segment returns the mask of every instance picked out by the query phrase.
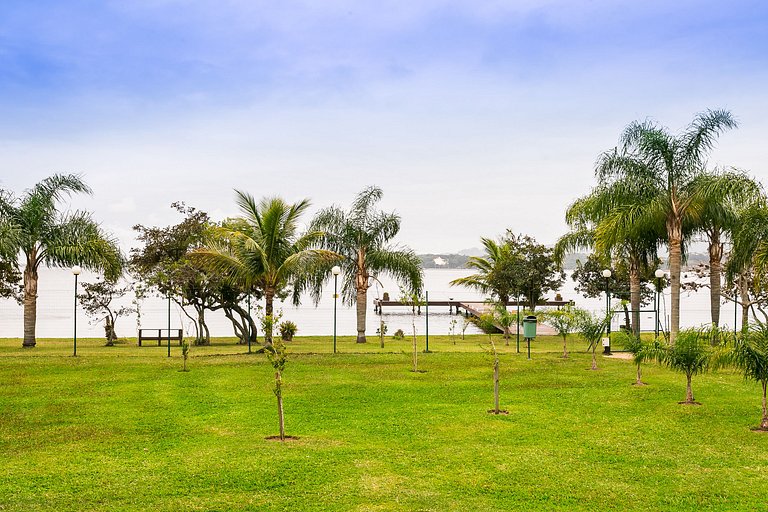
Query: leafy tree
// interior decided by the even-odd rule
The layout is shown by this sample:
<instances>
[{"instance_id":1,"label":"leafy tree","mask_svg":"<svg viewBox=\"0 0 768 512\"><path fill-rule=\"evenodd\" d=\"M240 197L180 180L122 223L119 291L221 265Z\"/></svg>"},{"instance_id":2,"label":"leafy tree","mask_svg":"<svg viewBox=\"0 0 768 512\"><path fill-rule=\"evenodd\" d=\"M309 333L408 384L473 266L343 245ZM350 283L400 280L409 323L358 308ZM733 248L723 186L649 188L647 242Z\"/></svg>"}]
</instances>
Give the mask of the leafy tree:
<instances>
[{"instance_id":1,"label":"leafy tree","mask_svg":"<svg viewBox=\"0 0 768 512\"><path fill-rule=\"evenodd\" d=\"M105 337L107 346L113 346L118 338L115 327L119 317L135 312L134 308L127 306L115 306L112 301L122 298L133 288L129 285L120 286L115 279L90 283L82 282L83 293L77 295L83 309L87 314L95 317L97 321L104 320Z\"/></svg>"},{"instance_id":2,"label":"leafy tree","mask_svg":"<svg viewBox=\"0 0 768 512\"><path fill-rule=\"evenodd\" d=\"M578 328L583 318L589 314L587 311L568 305L561 309L544 312L544 320L557 331L557 335L561 336L563 340L563 358L568 358L567 338L569 334L574 333Z\"/></svg>"},{"instance_id":3,"label":"leafy tree","mask_svg":"<svg viewBox=\"0 0 768 512\"><path fill-rule=\"evenodd\" d=\"M5 256L13 263L20 254L24 262L23 280L24 284L23 304L24 308L24 347L33 347L37 344L35 335L37 311L38 271L41 265L49 267L69 267L77 265L96 271L104 271L108 278L117 276L121 273L123 258L115 240L105 233L87 212L78 211L63 213L59 211L61 199L73 193L91 193L91 189L75 174L57 174L43 180L19 197L8 191L0 191L0 248Z\"/></svg>"},{"instance_id":4,"label":"leafy tree","mask_svg":"<svg viewBox=\"0 0 768 512\"><path fill-rule=\"evenodd\" d=\"M665 225L667 234L666 239L669 249L669 258L671 289L671 313L670 342L674 345L679 329L680 299L680 280L683 248L687 240L686 225L696 225L701 216L702 202L712 195L706 186L702 187L698 179L704 172L707 157L722 132L736 127L736 122L729 112L721 110L709 110L697 115L692 123L680 135L673 135L666 129L648 121L631 123L625 130L620 139L620 148L605 153L600 157L596 171L597 179L610 184L615 181L628 183L637 188L642 187L647 199L624 209L611 221L611 227L619 232L628 231L632 225L639 222L645 225Z\"/></svg>"},{"instance_id":5,"label":"leafy tree","mask_svg":"<svg viewBox=\"0 0 768 512\"><path fill-rule=\"evenodd\" d=\"M272 342L266 345L265 350L267 357L275 372L275 382L274 393L277 399L278 414L279 420L279 437L281 441L285 441L286 437L285 432L285 427L283 401L282 386L283 388L282 375L287 362L287 353L286 346L279 337ZM273 325L269 324L269 328L265 326L265 332L272 332ZM271 321L270 315L265 315L269 317Z\"/></svg>"},{"instance_id":6,"label":"leafy tree","mask_svg":"<svg viewBox=\"0 0 768 512\"><path fill-rule=\"evenodd\" d=\"M477 289L484 293L488 293L499 302L506 304L512 296L525 295L532 312L547 292L560 289L565 274L558 272L552 249L537 243L532 237L525 235L516 235L509 230L498 242L491 239L483 238L482 242L485 248L486 257L471 257L467 266L478 271L473 275L451 281L450 285L461 285Z\"/></svg>"},{"instance_id":7,"label":"leafy tree","mask_svg":"<svg viewBox=\"0 0 768 512\"><path fill-rule=\"evenodd\" d=\"M291 205L280 198L264 198L258 204L249 193L236 191L241 216L216 229L214 235L209 237L205 247L198 248L190 253L191 258L211 275L219 276L232 285L246 290L257 289L262 291L265 301L265 315L272 318L274 314L274 299L292 293L294 305L300 303L300 294L307 288L310 276L317 274L317 270L338 261L338 255L330 251L310 248L323 236L321 232L311 230L304 234L299 233L299 220L310 204L307 199ZM265 343L268 347L273 343L272 328L271 324L268 330L264 330Z\"/></svg>"},{"instance_id":8,"label":"leafy tree","mask_svg":"<svg viewBox=\"0 0 768 512\"><path fill-rule=\"evenodd\" d=\"M684 329L679 332L675 344L671 344L661 353L659 358L662 363L674 370L685 374L687 379L686 400L678 403L689 405L701 405L694 398L691 385L692 376L705 373L709 367L710 360L713 354L708 333L702 329Z\"/></svg>"},{"instance_id":9,"label":"leafy tree","mask_svg":"<svg viewBox=\"0 0 768 512\"><path fill-rule=\"evenodd\" d=\"M339 264L342 272L341 285L341 298L347 305L356 304L357 328L357 343L366 343L367 289L382 275L389 275L410 292L420 294L423 284L423 274L419 259L411 249L389 244L400 231L401 218L394 212L387 213L376 210L376 204L381 200L383 193L379 187L371 186L358 193L348 212L334 206L320 210L312 222L310 230L325 234L316 240L317 246L342 256ZM330 268L321 267L308 281L317 302L323 283L328 278Z\"/></svg>"},{"instance_id":10,"label":"leafy tree","mask_svg":"<svg viewBox=\"0 0 768 512\"><path fill-rule=\"evenodd\" d=\"M4 260L0 259L0 298L11 298L15 300L21 305L23 298L22 276L14 262L10 260Z\"/></svg>"},{"instance_id":11,"label":"leafy tree","mask_svg":"<svg viewBox=\"0 0 768 512\"><path fill-rule=\"evenodd\" d=\"M579 260L571 277L576 284L575 291L588 298L604 297L607 283L611 297L620 301L624 313L626 325L633 325L635 333L639 333L639 324L631 324L630 313L627 306L631 298L633 287L630 282L630 272L625 260L619 260L612 266L604 259L594 253L589 255L583 263ZM637 306L633 306L633 310L638 310L652 301L654 296L654 291L644 284L651 282L655 279L652 268L641 266L642 271L637 275L640 285L638 289L639 301ZM607 279L602 276L602 271L610 267L612 271L611 277Z\"/></svg>"},{"instance_id":12,"label":"leafy tree","mask_svg":"<svg viewBox=\"0 0 768 512\"><path fill-rule=\"evenodd\" d=\"M578 334L588 343L588 348L592 354L591 370L597 370L596 349L600 345L603 335L606 329L611 315L601 316L596 316L589 314L580 315L580 320L577 329Z\"/></svg>"},{"instance_id":13,"label":"leafy tree","mask_svg":"<svg viewBox=\"0 0 768 512\"><path fill-rule=\"evenodd\" d=\"M490 294L492 298L505 305L509 302L511 297L519 295L522 278L520 272L523 265L520 255L509 238L503 237L497 241L487 238L480 239L485 250L485 257L473 256L469 258L466 267L477 270L475 274L450 281L452 286L458 285L475 289L483 293Z\"/></svg>"},{"instance_id":14,"label":"leafy tree","mask_svg":"<svg viewBox=\"0 0 768 512\"><path fill-rule=\"evenodd\" d=\"M138 225L133 228L138 232L138 239L144 247L131 250L130 262L133 272L145 285L172 299L195 325L195 345L206 345L210 343L210 334L206 319L206 311L222 310L232 324L236 336L245 344L249 334L255 343L256 325L252 317L242 305L248 292L259 298L259 290L249 290L233 285L215 273L208 272L194 261L188 253L203 246L215 227L206 213L177 201L170 206L185 216L180 223L162 228ZM194 311L194 317L186 310L190 306Z\"/></svg>"}]
</instances>

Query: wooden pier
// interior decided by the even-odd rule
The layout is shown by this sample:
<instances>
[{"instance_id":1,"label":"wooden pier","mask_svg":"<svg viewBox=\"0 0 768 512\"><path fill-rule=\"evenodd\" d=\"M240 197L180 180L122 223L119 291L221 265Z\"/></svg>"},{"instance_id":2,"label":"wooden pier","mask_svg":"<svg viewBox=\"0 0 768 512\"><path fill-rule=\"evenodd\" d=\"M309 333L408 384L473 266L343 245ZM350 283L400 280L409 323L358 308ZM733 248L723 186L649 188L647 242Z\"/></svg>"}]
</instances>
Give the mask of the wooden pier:
<instances>
[{"instance_id":1,"label":"wooden pier","mask_svg":"<svg viewBox=\"0 0 768 512\"><path fill-rule=\"evenodd\" d=\"M374 311L381 315L384 307L406 307L410 306L417 314L421 314L421 306L427 306L448 307L451 314L460 314L462 309L466 317L472 316L476 318L480 318L484 314L488 313L493 304L486 302L471 301L443 300L421 302L415 305L413 302L387 301L379 299L374 299ZM556 334L555 329L548 325L542 322L538 322L537 329L537 334L542 335L552 335ZM565 306L575 304L571 301L546 301L536 306L545 306L561 308ZM506 306L518 307L518 301L507 301ZM521 301L519 304L521 308L528 307L530 303ZM497 329L501 332L501 327L497 325Z\"/></svg>"}]
</instances>

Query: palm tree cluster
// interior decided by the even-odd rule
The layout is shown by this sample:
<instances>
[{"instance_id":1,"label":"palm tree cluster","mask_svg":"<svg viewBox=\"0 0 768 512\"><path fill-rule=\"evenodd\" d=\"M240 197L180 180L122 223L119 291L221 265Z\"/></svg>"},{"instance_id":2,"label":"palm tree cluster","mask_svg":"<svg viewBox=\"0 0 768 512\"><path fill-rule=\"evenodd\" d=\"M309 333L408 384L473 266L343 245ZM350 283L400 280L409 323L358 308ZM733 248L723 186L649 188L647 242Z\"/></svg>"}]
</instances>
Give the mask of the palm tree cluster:
<instances>
[{"instance_id":1,"label":"palm tree cluster","mask_svg":"<svg viewBox=\"0 0 768 512\"><path fill-rule=\"evenodd\" d=\"M641 269L658 265L657 250L664 245L668 249L671 302L670 341L675 344L680 324L681 269L687 246L697 236L704 236L708 242L712 323L718 326L721 295L721 274L725 239L734 235L748 206L761 203L762 190L759 184L742 171L734 169L708 169L707 158L721 134L738 126L730 112L720 110L709 110L697 115L687 128L677 135L651 121L631 123L623 132L617 147L599 156L595 172L599 184L587 195L577 200L569 207L565 217L572 231L561 238L555 252L560 256L577 248L589 248L612 262L623 261L629 269L632 321L635 336L639 335Z\"/></svg>"}]
</instances>

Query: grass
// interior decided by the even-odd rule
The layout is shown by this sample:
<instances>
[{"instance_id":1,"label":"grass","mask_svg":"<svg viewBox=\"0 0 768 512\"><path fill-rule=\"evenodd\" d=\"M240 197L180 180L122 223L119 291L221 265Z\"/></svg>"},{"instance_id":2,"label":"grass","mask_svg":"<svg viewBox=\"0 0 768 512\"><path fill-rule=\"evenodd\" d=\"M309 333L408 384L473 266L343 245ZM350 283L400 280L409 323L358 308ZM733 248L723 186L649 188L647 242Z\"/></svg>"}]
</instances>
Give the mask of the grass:
<instances>
[{"instance_id":1,"label":"grass","mask_svg":"<svg viewBox=\"0 0 768 512\"><path fill-rule=\"evenodd\" d=\"M645 387L634 387L634 365L624 359L600 358L600 371L589 372L590 356L575 339L570 360L560 359L561 339L542 337L534 342L532 360L497 341L501 355L501 408L511 411L507 417L486 414L492 405L492 360L481 348L487 336L469 336L453 345L448 337L431 336L429 354L419 354L420 373L410 373L410 340L391 341L382 352L373 336L365 347L347 337L339 338L339 354L332 355L330 337L300 337L290 344L291 355L284 377L287 433L300 439L286 443L264 440L278 432L272 370L264 356L242 354L246 348L221 339L211 347L192 347L188 373L180 372L182 362L178 345L169 360L164 347L135 347L135 343L103 348L101 340L78 340L78 358L71 357L71 340L40 340L37 349L21 349L19 339L0 339L0 511L15 510L493 510L763 510L768 489L768 435L750 431L760 418L760 388L728 370L693 378L694 394L703 407L678 406L685 393L685 377L655 366L644 368Z\"/></svg>"}]
</instances>

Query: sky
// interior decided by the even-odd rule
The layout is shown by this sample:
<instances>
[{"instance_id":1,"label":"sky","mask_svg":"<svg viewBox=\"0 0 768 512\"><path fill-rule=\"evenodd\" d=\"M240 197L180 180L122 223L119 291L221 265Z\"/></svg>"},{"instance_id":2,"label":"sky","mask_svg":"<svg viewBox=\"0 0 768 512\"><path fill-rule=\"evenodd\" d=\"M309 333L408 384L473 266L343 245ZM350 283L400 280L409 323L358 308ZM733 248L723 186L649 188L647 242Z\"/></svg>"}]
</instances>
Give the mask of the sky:
<instances>
[{"instance_id":1,"label":"sky","mask_svg":"<svg viewBox=\"0 0 768 512\"><path fill-rule=\"evenodd\" d=\"M713 166L736 166L768 184L768 3L761 1L488 1L384 0L374 1L134 0L128 1L2 0L0 16L0 187L19 193L52 173L80 173L95 192L91 197L74 197L69 207L89 210L127 249L134 244L133 224L164 226L181 220L169 205L178 200L208 212L216 220L237 214L233 189L245 190L257 197L278 195L292 201L310 197L314 210L334 204L346 207L364 187L375 184L384 189L383 210L396 210L403 218L398 241L420 252L450 252L480 245L480 237L499 237L507 228L551 244L566 231L564 212L571 202L595 185L594 163L600 153L615 146L622 129L633 120L652 119L674 131L683 129L696 113L711 107L729 109L741 126L723 135L709 162Z\"/></svg>"}]
</instances>

